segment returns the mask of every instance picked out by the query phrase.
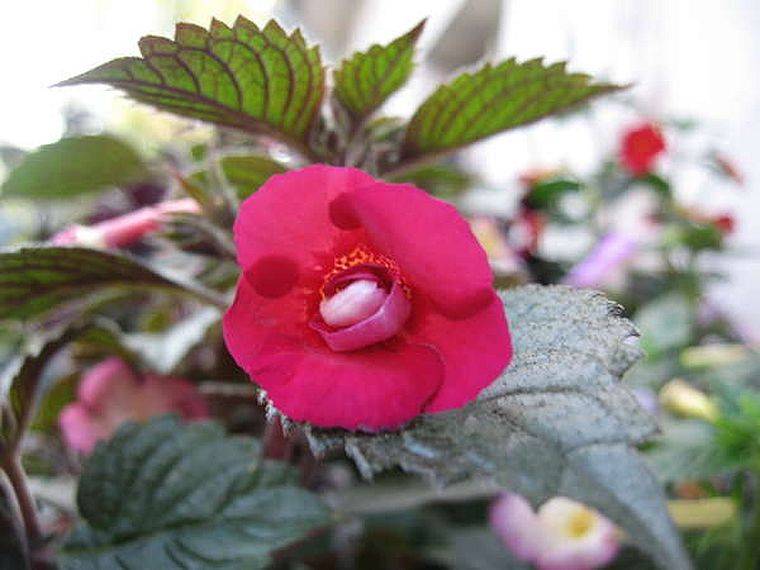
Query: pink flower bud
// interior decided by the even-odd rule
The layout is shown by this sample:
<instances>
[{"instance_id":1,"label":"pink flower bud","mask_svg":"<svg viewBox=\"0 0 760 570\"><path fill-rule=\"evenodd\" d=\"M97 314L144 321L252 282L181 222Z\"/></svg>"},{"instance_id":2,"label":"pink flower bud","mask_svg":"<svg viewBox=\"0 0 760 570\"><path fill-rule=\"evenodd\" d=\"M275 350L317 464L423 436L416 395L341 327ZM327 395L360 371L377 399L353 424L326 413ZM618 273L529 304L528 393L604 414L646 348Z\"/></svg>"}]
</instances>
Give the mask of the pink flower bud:
<instances>
[{"instance_id":1,"label":"pink flower bud","mask_svg":"<svg viewBox=\"0 0 760 570\"><path fill-rule=\"evenodd\" d=\"M98 441L109 438L121 424L127 421L144 421L156 415L176 413L187 420L206 419L209 415L207 404L194 385L184 379L148 374L140 377L119 358L110 358L95 366L85 373L79 385L77 400L64 408L59 421L64 439L70 448L89 455Z\"/></svg>"},{"instance_id":2,"label":"pink flower bud","mask_svg":"<svg viewBox=\"0 0 760 570\"><path fill-rule=\"evenodd\" d=\"M117 247L126 247L133 244L146 235L159 229L169 215L179 213L196 213L200 211L197 203L190 198L173 201L162 202L154 206L150 206L89 226L75 225L65 229L54 236L51 241L56 245L79 245L102 248Z\"/></svg>"}]
</instances>

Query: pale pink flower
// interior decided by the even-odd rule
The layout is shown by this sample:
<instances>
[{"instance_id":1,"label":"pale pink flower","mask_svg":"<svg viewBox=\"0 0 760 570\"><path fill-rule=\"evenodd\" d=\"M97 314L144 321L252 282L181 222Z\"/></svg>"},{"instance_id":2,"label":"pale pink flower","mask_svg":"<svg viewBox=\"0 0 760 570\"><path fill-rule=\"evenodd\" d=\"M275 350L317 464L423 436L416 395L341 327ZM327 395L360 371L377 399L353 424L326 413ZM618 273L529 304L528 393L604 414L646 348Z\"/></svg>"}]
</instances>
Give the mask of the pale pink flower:
<instances>
[{"instance_id":1,"label":"pale pink flower","mask_svg":"<svg viewBox=\"0 0 760 570\"><path fill-rule=\"evenodd\" d=\"M118 358L109 358L90 369L84 375L78 387L77 400L65 407L61 414L59 421L64 440L70 448L88 454L93 450L97 442L109 438L121 424L127 421L145 421L154 416L170 413L175 413L187 420L207 419L209 413L206 402L192 383L180 378L151 374L139 375Z\"/></svg>"},{"instance_id":2,"label":"pale pink flower","mask_svg":"<svg viewBox=\"0 0 760 570\"><path fill-rule=\"evenodd\" d=\"M163 202L152 206L144 207L124 215L109 219L91 226L73 225L54 235L51 240L54 245L80 245L99 248L107 248L126 247L138 241L147 234L157 231L166 220L173 214L189 213L194 214L200 211L198 204L192 198Z\"/></svg>"},{"instance_id":3,"label":"pale pink flower","mask_svg":"<svg viewBox=\"0 0 760 570\"><path fill-rule=\"evenodd\" d=\"M518 559L535 565L538 570L591 570L602 567L612 561L618 553L620 545L618 531L614 524L597 512L581 504L564 497L553 498L534 511L524 498L516 494L504 493L492 505L490 513L491 526L507 547Z\"/></svg>"}]
</instances>

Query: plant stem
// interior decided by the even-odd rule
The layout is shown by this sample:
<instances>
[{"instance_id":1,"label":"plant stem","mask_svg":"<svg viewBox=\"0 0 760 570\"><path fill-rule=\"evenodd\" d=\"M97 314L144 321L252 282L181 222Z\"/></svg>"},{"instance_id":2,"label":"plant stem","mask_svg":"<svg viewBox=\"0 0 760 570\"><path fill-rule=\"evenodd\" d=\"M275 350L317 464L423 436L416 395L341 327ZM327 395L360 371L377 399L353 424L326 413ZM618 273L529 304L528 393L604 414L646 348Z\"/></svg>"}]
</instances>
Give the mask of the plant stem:
<instances>
[{"instance_id":1,"label":"plant stem","mask_svg":"<svg viewBox=\"0 0 760 570\"><path fill-rule=\"evenodd\" d=\"M35 503L29 487L26 475L20 461L20 457L15 453L11 453L4 461L2 467L6 474L14 492L23 521L30 552L33 552L42 545L43 536L39 522Z\"/></svg>"},{"instance_id":2,"label":"plant stem","mask_svg":"<svg viewBox=\"0 0 760 570\"><path fill-rule=\"evenodd\" d=\"M758 496L756 485L754 489L755 494L754 507L754 512L751 521L744 534L742 542L742 547L737 566L737 570L757 570L760 566L760 496Z\"/></svg>"},{"instance_id":3,"label":"plant stem","mask_svg":"<svg viewBox=\"0 0 760 570\"><path fill-rule=\"evenodd\" d=\"M4 525L10 525L10 530L18 539L20 547L28 567L28 564L30 555L24 526L23 516L19 507L11 481L4 472L0 469L0 491L8 507L8 519L1 521L4 528L8 528Z\"/></svg>"}]
</instances>

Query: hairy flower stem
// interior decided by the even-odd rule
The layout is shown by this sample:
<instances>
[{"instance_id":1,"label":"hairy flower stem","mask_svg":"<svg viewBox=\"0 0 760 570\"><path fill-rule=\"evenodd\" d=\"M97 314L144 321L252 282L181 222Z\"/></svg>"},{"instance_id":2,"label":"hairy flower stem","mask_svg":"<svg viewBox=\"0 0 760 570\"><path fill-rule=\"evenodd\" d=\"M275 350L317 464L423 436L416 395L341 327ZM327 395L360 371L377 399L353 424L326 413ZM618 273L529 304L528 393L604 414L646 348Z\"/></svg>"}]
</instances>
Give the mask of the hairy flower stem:
<instances>
[{"instance_id":1,"label":"hairy flower stem","mask_svg":"<svg viewBox=\"0 0 760 570\"><path fill-rule=\"evenodd\" d=\"M3 462L2 467L9 481L16 499L26 534L26 538L31 558L36 549L41 548L43 544L43 536L37 514L35 503L28 484L27 478L17 453L10 453Z\"/></svg>"},{"instance_id":2,"label":"hairy flower stem","mask_svg":"<svg viewBox=\"0 0 760 570\"><path fill-rule=\"evenodd\" d=\"M263 437L262 453L264 458L280 460L285 462L289 462L291 458L293 449L293 442L284 432L279 418L275 418L267 424Z\"/></svg>"}]
</instances>

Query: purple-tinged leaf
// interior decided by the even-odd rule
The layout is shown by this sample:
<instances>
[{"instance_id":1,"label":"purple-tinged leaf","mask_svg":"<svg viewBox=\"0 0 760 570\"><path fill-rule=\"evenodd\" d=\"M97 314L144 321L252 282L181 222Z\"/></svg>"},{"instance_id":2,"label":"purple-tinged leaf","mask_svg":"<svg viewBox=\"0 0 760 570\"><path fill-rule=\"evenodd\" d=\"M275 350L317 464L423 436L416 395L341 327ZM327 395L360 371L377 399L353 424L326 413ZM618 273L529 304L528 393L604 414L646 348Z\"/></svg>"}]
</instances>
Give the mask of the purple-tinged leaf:
<instances>
[{"instance_id":1,"label":"purple-tinged leaf","mask_svg":"<svg viewBox=\"0 0 760 570\"><path fill-rule=\"evenodd\" d=\"M308 47L299 29L288 35L273 19L262 29L240 15L232 28L214 18L208 30L196 25L183 23L177 24L174 41L154 36L145 36L138 42L142 56L119 58L59 84L66 85L101 83L123 90L134 99L177 114L255 133L278 134L287 139L301 142L305 140L316 117L324 92L324 73L318 47Z\"/></svg>"},{"instance_id":2,"label":"purple-tinged leaf","mask_svg":"<svg viewBox=\"0 0 760 570\"><path fill-rule=\"evenodd\" d=\"M406 82L413 69L413 58L415 45L425 25L424 20L412 29L386 46L374 45L364 52L358 52L342 62L339 68L334 71L335 95L345 108L356 120L369 115L381 105L386 99Z\"/></svg>"},{"instance_id":3,"label":"purple-tinged leaf","mask_svg":"<svg viewBox=\"0 0 760 570\"><path fill-rule=\"evenodd\" d=\"M488 64L475 73L462 74L450 83L440 86L416 111L408 126L402 148L402 159L450 151L506 130L531 123L548 116L562 112L596 96L620 89L617 85L606 83L595 83L590 76L578 73L567 73L564 61L547 66L539 58L520 63L513 57L496 66Z\"/></svg>"}]
</instances>

